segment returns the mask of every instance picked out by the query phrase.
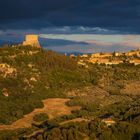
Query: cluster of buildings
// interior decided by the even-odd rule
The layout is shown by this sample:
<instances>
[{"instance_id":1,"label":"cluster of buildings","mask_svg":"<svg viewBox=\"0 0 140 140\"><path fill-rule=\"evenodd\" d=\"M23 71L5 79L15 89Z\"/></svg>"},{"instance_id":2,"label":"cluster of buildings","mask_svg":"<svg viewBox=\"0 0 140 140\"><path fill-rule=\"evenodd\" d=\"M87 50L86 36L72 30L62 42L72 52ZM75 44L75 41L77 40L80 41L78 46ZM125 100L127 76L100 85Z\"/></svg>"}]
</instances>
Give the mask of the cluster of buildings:
<instances>
[{"instance_id":1,"label":"cluster of buildings","mask_svg":"<svg viewBox=\"0 0 140 140\"><path fill-rule=\"evenodd\" d=\"M104 64L108 64L108 65L124 63L124 62L131 63L136 64L134 65L140 64L140 49L138 49L133 51L122 53L118 52L110 53L98 53L92 54L89 60L89 62L93 63Z\"/></svg>"},{"instance_id":2,"label":"cluster of buildings","mask_svg":"<svg viewBox=\"0 0 140 140\"><path fill-rule=\"evenodd\" d=\"M139 65L140 63L140 47L139 49L123 53L119 52L109 53L111 52L107 53L95 53L90 55L86 54L80 55L78 56L82 59L77 63L81 64L85 64L82 62L84 62L83 60L84 58L86 62L101 64L111 65L116 64L124 63L128 62L126 63L131 63L137 65ZM73 54L71 54L70 56L71 58L75 58L77 57Z\"/></svg>"},{"instance_id":3,"label":"cluster of buildings","mask_svg":"<svg viewBox=\"0 0 140 140\"><path fill-rule=\"evenodd\" d=\"M139 49L127 52L123 53L119 52L109 53L96 53L91 55L92 58L99 58L112 57L119 57L124 56L129 57L133 56L140 57L140 47Z\"/></svg>"}]
</instances>

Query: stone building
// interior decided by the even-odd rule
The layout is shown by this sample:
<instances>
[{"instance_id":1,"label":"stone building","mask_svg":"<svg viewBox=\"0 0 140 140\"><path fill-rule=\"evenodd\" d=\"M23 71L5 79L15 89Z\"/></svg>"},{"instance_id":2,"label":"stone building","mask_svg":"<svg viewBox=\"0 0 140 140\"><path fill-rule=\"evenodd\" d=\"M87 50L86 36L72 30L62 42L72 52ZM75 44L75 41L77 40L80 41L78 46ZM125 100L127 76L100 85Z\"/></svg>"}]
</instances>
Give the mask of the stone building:
<instances>
[{"instance_id":1,"label":"stone building","mask_svg":"<svg viewBox=\"0 0 140 140\"><path fill-rule=\"evenodd\" d=\"M125 56L135 56L140 57L140 49L138 49L133 51L127 52L126 51Z\"/></svg>"},{"instance_id":2,"label":"stone building","mask_svg":"<svg viewBox=\"0 0 140 140\"><path fill-rule=\"evenodd\" d=\"M70 54L70 58L75 58L76 56L74 54Z\"/></svg>"},{"instance_id":3,"label":"stone building","mask_svg":"<svg viewBox=\"0 0 140 140\"><path fill-rule=\"evenodd\" d=\"M124 54L119 52L114 52L114 56L117 57L122 56Z\"/></svg>"},{"instance_id":4,"label":"stone building","mask_svg":"<svg viewBox=\"0 0 140 140\"><path fill-rule=\"evenodd\" d=\"M39 42L38 39L38 35L26 35L25 40L23 43L24 46L30 45L31 46L39 48L41 47Z\"/></svg>"},{"instance_id":5,"label":"stone building","mask_svg":"<svg viewBox=\"0 0 140 140\"><path fill-rule=\"evenodd\" d=\"M116 123L112 118L106 118L101 121L102 122L104 123L108 126L110 126Z\"/></svg>"},{"instance_id":6,"label":"stone building","mask_svg":"<svg viewBox=\"0 0 140 140\"><path fill-rule=\"evenodd\" d=\"M91 55L91 58L101 58L112 57L114 55L111 53L95 53Z\"/></svg>"},{"instance_id":7,"label":"stone building","mask_svg":"<svg viewBox=\"0 0 140 140\"><path fill-rule=\"evenodd\" d=\"M80 57L84 58L88 58L88 54L84 54Z\"/></svg>"},{"instance_id":8,"label":"stone building","mask_svg":"<svg viewBox=\"0 0 140 140\"><path fill-rule=\"evenodd\" d=\"M91 55L91 58L96 58L100 57L100 53L95 53Z\"/></svg>"}]
</instances>

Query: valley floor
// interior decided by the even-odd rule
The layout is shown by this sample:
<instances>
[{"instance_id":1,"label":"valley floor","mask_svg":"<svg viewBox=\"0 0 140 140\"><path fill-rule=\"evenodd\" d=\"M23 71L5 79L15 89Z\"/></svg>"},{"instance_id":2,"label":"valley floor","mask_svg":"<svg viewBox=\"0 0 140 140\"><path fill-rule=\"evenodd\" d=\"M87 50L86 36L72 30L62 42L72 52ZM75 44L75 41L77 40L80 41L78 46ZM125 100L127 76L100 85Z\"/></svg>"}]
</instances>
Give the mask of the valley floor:
<instances>
[{"instance_id":1,"label":"valley floor","mask_svg":"<svg viewBox=\"0 0 140 140\"><path fill-rule=\"evenodd\" d=\"M15 122L14 122L10 125L0 125L0 130L12 130L22 128L27 128L31 127L34 122L33 119L34 116L41 113L47 113L49 117L49 119L52 119L58 116L71 114L71 111L74 110L80 109L80 107L78 106L72 107L68 107L65 103L71 99L56 98L52 98L50 99L43 100L44 106L43 108L37 109L36 109L30 113L26 115L22 118L18 120Z\"/></svg>"}]
</instances>

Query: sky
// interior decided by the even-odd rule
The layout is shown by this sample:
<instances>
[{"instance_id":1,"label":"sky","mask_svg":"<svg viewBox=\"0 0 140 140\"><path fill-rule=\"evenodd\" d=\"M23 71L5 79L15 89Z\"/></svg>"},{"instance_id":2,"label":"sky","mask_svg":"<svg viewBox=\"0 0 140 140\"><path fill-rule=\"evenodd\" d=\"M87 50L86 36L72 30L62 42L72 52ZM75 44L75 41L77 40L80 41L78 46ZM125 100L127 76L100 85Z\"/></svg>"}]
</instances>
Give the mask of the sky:
<instances>
[{"instance_id":1,"label":"sky","mask_svg":"<svg viewBox=\"0 0 140 140\"><path fill-rule=\"evenodd\" d=\"M103 51L125 51L139 48L140 46L140 0L0 0L0 44L6 43L14 43L23 42L25 34L38 34L40 38L40 42L45 48L54 50L60 52L78 52L89 53Z\"/></svg>"}]
</instances>

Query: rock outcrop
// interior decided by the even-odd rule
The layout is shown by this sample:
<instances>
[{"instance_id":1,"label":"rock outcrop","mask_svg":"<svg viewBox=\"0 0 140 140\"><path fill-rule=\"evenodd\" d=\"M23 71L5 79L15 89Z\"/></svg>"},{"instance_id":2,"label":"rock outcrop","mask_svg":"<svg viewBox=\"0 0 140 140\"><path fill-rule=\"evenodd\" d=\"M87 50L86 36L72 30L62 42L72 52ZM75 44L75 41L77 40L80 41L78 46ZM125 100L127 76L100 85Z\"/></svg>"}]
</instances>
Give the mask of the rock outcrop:
<instances>
[{"instance_id":1,"label":"rock outcrop","mask_svg":"<svg viewBox=\"0 0 140 140\"><path fill-rule=\"evenodd\" d=\"M5 63L0 63L0 76L2 76L6 78L8 76L16 76L17 74L17 70L9 65Z\"/></svg>"}]
</instances>

